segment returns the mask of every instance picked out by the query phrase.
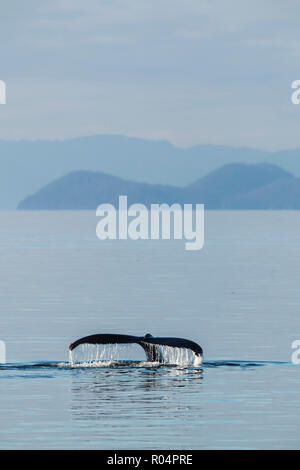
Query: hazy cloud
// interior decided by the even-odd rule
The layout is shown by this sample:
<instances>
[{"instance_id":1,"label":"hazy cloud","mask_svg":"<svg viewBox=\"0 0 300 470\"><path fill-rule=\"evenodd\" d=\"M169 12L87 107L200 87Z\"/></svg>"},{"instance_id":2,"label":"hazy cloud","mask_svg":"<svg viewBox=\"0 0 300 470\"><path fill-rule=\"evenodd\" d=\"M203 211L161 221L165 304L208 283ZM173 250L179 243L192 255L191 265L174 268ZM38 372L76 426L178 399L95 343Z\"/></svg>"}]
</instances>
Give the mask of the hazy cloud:
<instances>
[{"instance_id":1,"label":"hazy cloud","mask_svg":"<svg viewBox=\"0 0 300 470\"><path fill-rule=\"evenodd\" d=\"M155 138L166 138L179 145L190 145L198 143L223 143L268 148L279 148L300 146L300 137L296 131L300 117L300 107L290 105L290 82L300 78L297 60L300 50L300 36L298 24L300 5L298 1L254 0L203 1L195 0L85 0L55 0L51 2L30 0L23 3L12 0L1 5L0 30L1 78L7 82L8 104L0 108L0 138L60 138L98 133L120 133Z\"/></svg>"}]
</instances>

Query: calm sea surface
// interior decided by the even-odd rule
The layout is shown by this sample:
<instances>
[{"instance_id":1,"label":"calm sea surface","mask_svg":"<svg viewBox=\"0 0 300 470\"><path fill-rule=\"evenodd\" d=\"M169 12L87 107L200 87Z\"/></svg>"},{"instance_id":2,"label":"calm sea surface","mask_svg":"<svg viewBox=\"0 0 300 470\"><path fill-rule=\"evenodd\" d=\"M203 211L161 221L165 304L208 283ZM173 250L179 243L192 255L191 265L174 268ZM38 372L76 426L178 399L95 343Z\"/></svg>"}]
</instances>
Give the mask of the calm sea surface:
<instances>
[{"instance_id":1,"label":"calm sea surface","mask_svg":"<svg viewBox=\"0 0 300 470\"><path fill-rule=\"evenodd\" d=\"M205 213L205 247L200 252L187 252L182 241L99 241L95 236L96 221L95 212L0 212L0 340L6 341L7 363L0 366L0 448L19 449L69 448L92 449L179 449L300 448L300 367L291 363L291 342L300 338L300 212L216 212ZM117 333L142 335L148 332L156 336L182 336L200 343L205 351L203 368L146 364L143 352L125 347L125 359L97 367L69 367L68 344L80 337L95 333Z\"/></svg>"}]
</instances>

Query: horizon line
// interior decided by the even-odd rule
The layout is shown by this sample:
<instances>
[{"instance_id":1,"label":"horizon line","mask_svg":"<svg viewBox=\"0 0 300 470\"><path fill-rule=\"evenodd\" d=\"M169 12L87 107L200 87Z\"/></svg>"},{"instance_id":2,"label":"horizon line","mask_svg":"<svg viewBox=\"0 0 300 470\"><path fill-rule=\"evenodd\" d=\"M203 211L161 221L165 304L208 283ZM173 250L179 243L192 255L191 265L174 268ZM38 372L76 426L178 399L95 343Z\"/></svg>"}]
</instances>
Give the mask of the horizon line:
<instances>
[{"instance_id":1,"label":"horizon line","mask_svg":"<svg viewBox=\"0 0 300 470\"><path fill-rule=\"evenodd\" d=\"M162 143L167 144L177 149L188 150L199 147L205 147L232 148L237 150L246 149L260 152L271 153L277 153L285 151L292 151L299 150L300 146L287 148L285 147L277 149L278 150L250 146L246 145L225 144L211 143L200 143L187 146L182 146L174 144L172 141L165 139L143 137L135 135L112 133L99 133L97 134L91 134L62 138L34 138L6 139L0 138L0 143L58 143L69 142L84 139L101 137L116 138L123 138L154 143Z\"/></svg>"}]
</instances>

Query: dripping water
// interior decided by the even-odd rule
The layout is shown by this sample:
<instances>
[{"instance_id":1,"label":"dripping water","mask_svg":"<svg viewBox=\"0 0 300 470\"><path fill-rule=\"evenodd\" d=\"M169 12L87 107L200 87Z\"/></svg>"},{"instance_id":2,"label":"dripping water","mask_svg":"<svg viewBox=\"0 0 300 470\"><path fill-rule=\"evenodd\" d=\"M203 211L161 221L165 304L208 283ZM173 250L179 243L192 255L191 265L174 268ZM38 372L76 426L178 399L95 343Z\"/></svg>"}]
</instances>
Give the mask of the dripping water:
<instances>
[{"instance_id":1,"label":"dripping water","mask_svg":"<svg viewBox=\"0 0 300 470\"><path fill-rule=\"evenodd\" d=\"M166 346L159 346L159 349L162 360L162 362L166 364L170 364L182 366L193 366L201 365L202 361L200 357L195 355L195 353L191 350L186 348L182 348Z\"/></svg>"},{"instance_id":2,"label":"dripping water","mask_svg":"<svg viewBox=\"0 0 300 470\"><path fill-rule=\"evenodd\" d=\"M69 352L69 364L72 366L101 366L105 365L107 366L118 363L127 362L132 356L132 346L124 344L101 344L97 345L87 344L83 344L74 350ZM191 366L200 366L202 363L202 358L195 355L191 349L166 346L156 346L159 353L160 363L164 364L175 365L186 367ZM139 361L144 365L145 361Z\"/></svg>"}]
</instances>

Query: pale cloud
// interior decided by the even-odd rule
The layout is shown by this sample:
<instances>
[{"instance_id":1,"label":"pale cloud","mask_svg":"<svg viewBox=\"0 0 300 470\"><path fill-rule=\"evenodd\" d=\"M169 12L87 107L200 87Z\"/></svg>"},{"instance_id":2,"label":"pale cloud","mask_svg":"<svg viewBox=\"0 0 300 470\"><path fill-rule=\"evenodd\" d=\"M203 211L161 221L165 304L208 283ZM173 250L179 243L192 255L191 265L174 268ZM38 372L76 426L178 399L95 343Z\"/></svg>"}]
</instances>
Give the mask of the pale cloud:
<instances>
[{"instance_id":1,"label":"pale cloud","mask_svg":"<svg viewBox=\"0 0 300 470\"><path fill-rule=\"evenodd\" d=\"M145 138L170 140L177 145L183 147L201 143L225 144L239 146L245 145L273 149L298 146L298 136L299 110L288 102L290 98L287 93L288 104L284 104L284 99L277 102L270 89L265 100L263 90L256 102L250 103L244 95L244 87L237 87L234 93L229 87L221 87L214 89L207 87L197 89L167 84L158 88L152 83L145 84L78 80L33 80L28 78L11 82L9 105L0 107L0 139L60 139L99 134L121 134ZM230 122L228 126L228 113L230 113Z\"/></svg>"},{"instance_id":2,"label":"pale cloud","mask_svg":"<svg viewBox=\"0 0 300 470\"><path fill-rule=\"evenodd\" d=\"M200 0L62 0L28 0L24 3L13 1L1 4L0 31L1 73L8 86L8 104L0 109L0 138L62 138L99 133L122 133L153 138L166 138L177 144L186 146L201 143L216 143L271 148L300 146L300 137L296 131L300 117L300 107L290 105L290 85L293 80L300 79L298 64L300 37L298 23L300 4L295 0Z\"/></svg>"}]
</instances>

